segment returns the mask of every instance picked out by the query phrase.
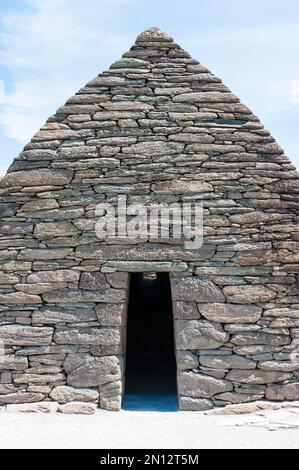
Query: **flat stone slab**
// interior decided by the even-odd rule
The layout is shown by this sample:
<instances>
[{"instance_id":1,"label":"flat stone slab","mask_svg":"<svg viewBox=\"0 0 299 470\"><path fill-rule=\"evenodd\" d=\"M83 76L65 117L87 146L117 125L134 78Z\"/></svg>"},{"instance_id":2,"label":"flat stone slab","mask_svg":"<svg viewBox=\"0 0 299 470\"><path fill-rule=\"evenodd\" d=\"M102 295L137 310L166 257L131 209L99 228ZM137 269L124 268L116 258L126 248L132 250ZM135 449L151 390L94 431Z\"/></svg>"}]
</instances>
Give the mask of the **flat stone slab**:
<instances>
[{"instance_id":1,"label":"flat stone slab","mask_svg":"<svg viewBox=\"0 0 299 470\"><path fill-rule=\"evenodd\" d=\"M251 403L237 404L229 405L222 408L217 408L206 412L207 415L229 415L248 414L255 413L260 411L273 410L278 410L292 408L290 409L298 408L299 413L299 402L288 402L280 403L268 401L256 401Z\"/></svg>"},{"instance_id":2,"label":"flat stone slab","mask_svg":"<svg viewBox=\"0 0 299 470\"><path fill-rule=\"evenodd\" d=\"M233 391L233 386L230 381L223 380L193 372L181 372L178 376L178 388L181 395L193 398L212 398L214 395L228 391Z\"/></svg>"},{"instance_id":3,"label":"flat stone slab","mask_svg":"<svg viewBox=\"0 0 299 470\"><path fill-rule=\"evenodd\" d=\"M72 402L59 406L57 411L60 413L69 414L77 414L88 415L93 414L95 413L97 409L97 405L95 404L89 403L75 402Z\"/></svg>"},{"instance_id":4,"label":"flat stone slab","mask_svg":"<svg viewBox=\"0 0 299 470\"><path fill-rule=\"evenodd\" d=\"M115 356L95 357L89 356L85 356L81 365L68 374L67 382L70 387L95 387L99 386L120 380L122 376L122 364L119 358Z\"/></svg>"},{"instance_id":5,"label":"flat stone slab","mask_svg":"<svg viewBox=\"0 0 299 470\"><path fill-rule=\"evenodd\" d=\"M256 323L260 318L262 314L262 308L252 305L237 305L218 303L211 303L209 304L198 304L198 308L200 312L207 320L228 324L233 323L237 324L242 323Z\"/></svg>"},{"instance_id":6,"label":"flat stone slab","mask_svg":"<svg viewBox=\"0 0 299 470\"><path fill-rule=\"evenodd\" d=\"M83 328L75 327L63 328L57 329L54 335L54 341L58 344L82 345L85 346L101 346L117 345L121 344L120 328L96 327L87 327Z\"/></svg>"},{"instance_id":7,"label":"flat stone slab","mask_svg":"<svg viewBox=\"0 0 299 470\"><path fill-rule=\"evenodd\" d=\"M189 277L177 278L171 279L172 293L174 300L189 301L195 301L200 303L217 302L224 302L225 298L222 292L213 282L208 279L202 277L196 276Z\"/></svg>"},{"instance_id":8,"label":"flat stone slab","mask_svg":"<svg viewBox=\"0 0 299 470\"><path fill-rule=\"evenodd\" d=\"M54 402L49 402L43 401L39 403L22 404L14 405L16 404L8 405L6 406L6 410L11 413L54 413L58 411L58 408L59 404Z\"/></svg>"},{"instance_id":9,"label":"flat stone slab","mask_svg":"<svg viewBox=\"0 0 299 470\"><path fill-rule=\"evenodd\" d=\"M0 187L6 188L12 186L27 186L34 186L43 185L45 182L49 185L64 185L69 184L73 176L73 172L66 170L60 170L38 169L39 170L34 170L13 172L6 175L0 183Z\"/></svg>"},{"instance_id":10,"label":"flat stone slab","mask_svg":"<svg viewBox=\"0 0 299 470\"><path fill-rule=\"evenodd\" d=\"M60 404L64 404L72 402L96 402L99 397L99 392L95 389L81 389L65 386L59 386L54 388L50 394L51 399L52 399Z\"/></svg>"},{"instance_id":11,"label":"flat stone slab","mask_svg":"<svg viewBox=\"0 0 299 470\"><path fill-rule=\"evenodd\" d=\"M177 320L175 325L176 331L176 345L177 349L199 350L202 349L216 349L226 343L229 339L229 334L225 332L220 324L210 322L203 320Z\"/></svg>"},{"instance_id":12,"label":"flat stone slab","mask_svg":"<svg viewBox=\"0 0 299 470\"><path fill-rule=\"evenodd\" d=\"M47 327L36 327L16 325L5 325L0 327L0 339L2 339L5 345L10 346L44 346L50 345L53 335L54 329Z\"/></svg>"}]
</instances>

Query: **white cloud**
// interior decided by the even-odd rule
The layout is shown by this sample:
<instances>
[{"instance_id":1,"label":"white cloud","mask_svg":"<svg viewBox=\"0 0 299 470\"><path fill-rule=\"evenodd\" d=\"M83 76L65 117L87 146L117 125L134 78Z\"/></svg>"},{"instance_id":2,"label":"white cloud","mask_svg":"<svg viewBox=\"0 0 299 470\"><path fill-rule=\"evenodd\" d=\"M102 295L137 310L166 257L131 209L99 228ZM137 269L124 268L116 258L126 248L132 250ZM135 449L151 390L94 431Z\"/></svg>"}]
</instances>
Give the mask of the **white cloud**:
<instances>
[{"instance_id":1,"label":"white cloud","mask_svg":"<svg viewBox=\"0 0 299 470\"><path fill-rule=\"evenodd\" d=\"M290 86L290 102L294 104L299 104L299 79L294 79L296 80L292 80Z\"/></svg>"}]
</instances>

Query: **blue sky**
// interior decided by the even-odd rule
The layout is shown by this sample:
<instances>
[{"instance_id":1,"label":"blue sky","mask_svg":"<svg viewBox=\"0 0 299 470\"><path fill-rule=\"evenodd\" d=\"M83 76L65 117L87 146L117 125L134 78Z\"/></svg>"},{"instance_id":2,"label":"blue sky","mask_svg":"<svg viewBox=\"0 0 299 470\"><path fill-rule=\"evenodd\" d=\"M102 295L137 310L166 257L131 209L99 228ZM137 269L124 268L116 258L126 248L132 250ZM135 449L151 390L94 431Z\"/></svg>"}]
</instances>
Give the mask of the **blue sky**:
<instances>
[{"instance_id":1,"label":"blue sky","mask_svg":"<svg viewBox=\"0 0 299 470\"><path fill-rule=\"evenodd\" d=\"M151 26L158 26L170 33L175 40L223 80L262 121L282 146L299 169L299 143L298 134L299 112L299 0L252 0L248 2L237 0L16 0L0 0L0 175L4 173L14 158L49 116L85 83L102 71L129 49L139 32Z\"/></svg>"}]
</instances>

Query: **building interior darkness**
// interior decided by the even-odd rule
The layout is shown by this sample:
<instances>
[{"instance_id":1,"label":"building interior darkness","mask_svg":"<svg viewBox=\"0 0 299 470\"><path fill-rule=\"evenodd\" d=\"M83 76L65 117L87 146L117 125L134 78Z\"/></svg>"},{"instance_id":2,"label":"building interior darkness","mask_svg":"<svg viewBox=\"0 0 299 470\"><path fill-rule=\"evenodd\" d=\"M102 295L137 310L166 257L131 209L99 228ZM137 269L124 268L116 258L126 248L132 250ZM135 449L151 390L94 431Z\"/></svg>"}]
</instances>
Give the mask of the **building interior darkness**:
<instances>
[{"instance_id":1,"label":"building interior darkness","mask_svg":"<svg viewBox=\"0 0 299 470\"><path fill-rule=\"evenodd\" d=\"M130 283L127 329L126 369L125 376L126 383L123 405L124 409L164 410L169 411L177 409L176 362L175 355L174 332L170 282L168 273L132 273Z\"/></svg>"}]
</instances>

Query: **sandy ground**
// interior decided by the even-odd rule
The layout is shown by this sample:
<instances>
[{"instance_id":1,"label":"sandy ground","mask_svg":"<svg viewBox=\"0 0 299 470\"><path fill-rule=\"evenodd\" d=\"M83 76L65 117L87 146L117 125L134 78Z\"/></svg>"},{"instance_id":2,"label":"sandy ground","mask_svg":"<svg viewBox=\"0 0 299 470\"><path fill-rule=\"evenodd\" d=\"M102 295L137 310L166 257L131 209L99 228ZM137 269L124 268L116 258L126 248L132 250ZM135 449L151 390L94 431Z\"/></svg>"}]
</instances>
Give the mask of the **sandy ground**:
<instances>
[{"instance_id":1,"label":"sandy ground","mask_svg":"<svg viewBox=\"0 0 299 470\"><path fill-rule=\"evenodd\" d=\"M294 408L289 410L263 411L248 415L214 416L196 412L159 412L123 411L119 413L112 413L100 411L93 415L78 415L13 413L4 411L0 413L0 449L28 448L39 449L57 449L61 448L76 449L133 449L137 448L178 449L188 448L193 449L276 448L299 449L299 410Z\"/></svg>"}]
</instances>

